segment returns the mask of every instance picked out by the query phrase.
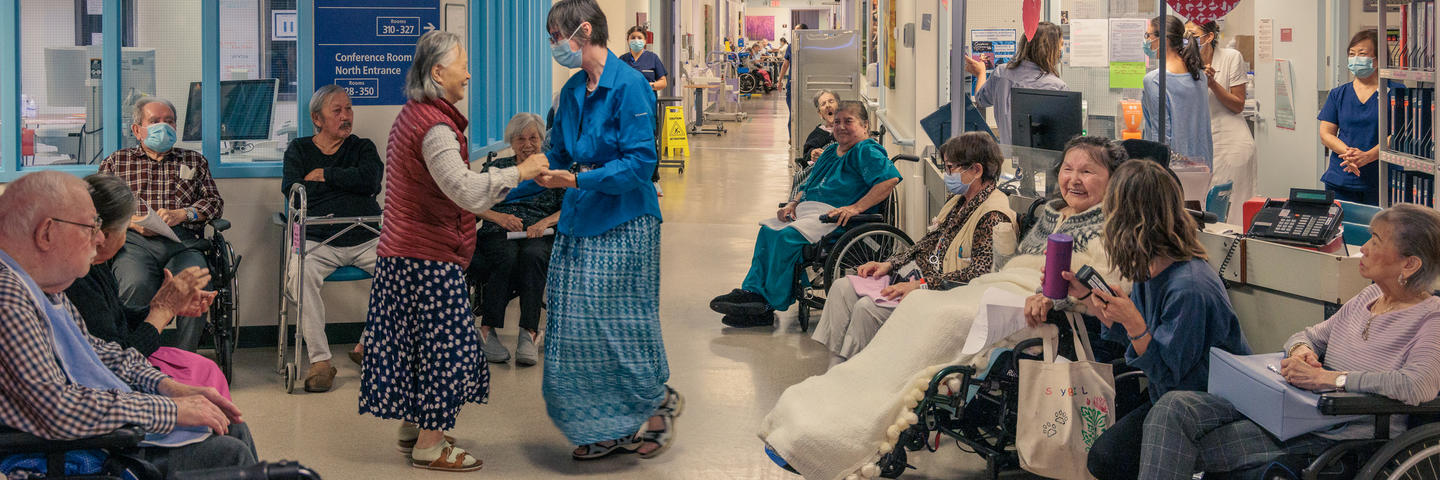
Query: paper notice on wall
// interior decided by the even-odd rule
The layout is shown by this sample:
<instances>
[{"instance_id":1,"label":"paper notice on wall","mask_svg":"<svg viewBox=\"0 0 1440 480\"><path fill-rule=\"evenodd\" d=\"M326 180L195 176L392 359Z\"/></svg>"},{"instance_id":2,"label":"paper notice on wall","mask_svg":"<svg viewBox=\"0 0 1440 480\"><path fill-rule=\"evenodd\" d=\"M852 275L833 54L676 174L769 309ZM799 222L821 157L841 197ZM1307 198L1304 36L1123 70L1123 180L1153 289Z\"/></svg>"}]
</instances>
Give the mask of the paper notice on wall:
<instances>
[{"instance_id":1,"label":"paper notice on wall","mask_svg":"<svg viewBox=\"0 0 1440 480\"><path fill-rule=\"evenodd\" d=\"M1007 63L1014 59L1016 52L1017 30L1012 28L1002 29L974 29L971 33L972 54L981 55L988 68Z\"/></svg>"},{"instance_id":2,"label":"paper notice on wall","mask_svg":"<svg viewBox=\"0 0 1440 480\"><path fill-rule=\"evenodd\" d=\"M1275 123L1279 129L1296 130L1296 115L1294 105L1292 80L1293 76L1291 61L1284 59L1275 59L1275 65L1275 96L1276 100Z\"/></svg>"},{"instance_id":3,"label":"paper notice on wall","mask_svg":"<svg viewBox=\"0 0 1440 480\"><path fill-rule=\"evenodd\" d=\"M1146 72L1146 66L1144 62L1114 62L1110 62L1109 74L1110 88L1115 89L1136 89L1143 88L1143 79Z\"/></svg>"},{"instance_id":4,"label":"paper notice on wall","mask_svg":"<svg viewBox=\"0 0 1440 480\"><path fill-rule=\"evenodd\" d=\"M1256 58L1257 62L1265 62L1273 60L1274 28L1272 19L1260 19L1258 23L1256 35Z\"/></svg>"},{"instance_id":5,"label":"paper notice on wall","mask_svg":"<svg viewBox=\"0 0 1440 480\"><path fill-rule=\"evenodd\" d=\"M1146 60L1142 45L1148 20L1141 18L1117 18L1109 20L1109 62L1139 62L1143 64Z\"/></svg>"},{"instance_id":6,"label":"paper notice on wall","mask_svg":"<svg viewBox=\"0 0 1440 480\"><path fill-rule=\"evenodd\" d=\"M1069 47L1069 65L1077 67L1104 67L1108 65L1108 58L1109 20L1103 19L1072 19L1071 24Z\"/></svg>"},{"instance_id":7,"label":"paper notice on wall","mask_svg":"<svg viewBox=\"0 0 1440 480\"><path fill-rule=\"evenodd\" d=\"M1072 22L1076 19L1102 19L1107 17L1103 11L1106 4L1105 0L1074 0L1070 10Z\"/></svg>"}]
</instances>

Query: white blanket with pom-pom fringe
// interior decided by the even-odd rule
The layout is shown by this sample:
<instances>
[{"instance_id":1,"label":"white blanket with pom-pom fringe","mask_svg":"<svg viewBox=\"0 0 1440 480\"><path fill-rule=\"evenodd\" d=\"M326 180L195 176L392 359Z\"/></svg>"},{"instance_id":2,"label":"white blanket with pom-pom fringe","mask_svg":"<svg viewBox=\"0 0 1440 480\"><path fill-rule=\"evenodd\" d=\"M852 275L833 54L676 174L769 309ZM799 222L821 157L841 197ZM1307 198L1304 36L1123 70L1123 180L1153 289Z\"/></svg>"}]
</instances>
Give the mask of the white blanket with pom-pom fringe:
<instances>
[{"instance_id":1,"label":"white blanket with pom-pom fringe","mask_svg":"<svg viewBox=\"0 0 1440 480\"><path fill-rule=\"evenodd\" d=\"M981 276L964 286L945 291L918 290L908 295L872 340L860 353L819 376L813 376L787 389L763 421L758 435L805 478L815 480L841 480L853 475L857 478L876 478L878 470L872 465L893 446L898 432L915 421L911 411L934 373L944 366L968 363L983 371L993 348L1007 348L1025 339L1039 336L1037 329L1025 328L971 356L960 353L986 289L999 288L1029 297L1040 287L1043 256L1023 256L1012 259L1002 271ZM1085 254L1076 251L1071 259L1075 269L1091 260Z\"/></svg>"}]
</instances>

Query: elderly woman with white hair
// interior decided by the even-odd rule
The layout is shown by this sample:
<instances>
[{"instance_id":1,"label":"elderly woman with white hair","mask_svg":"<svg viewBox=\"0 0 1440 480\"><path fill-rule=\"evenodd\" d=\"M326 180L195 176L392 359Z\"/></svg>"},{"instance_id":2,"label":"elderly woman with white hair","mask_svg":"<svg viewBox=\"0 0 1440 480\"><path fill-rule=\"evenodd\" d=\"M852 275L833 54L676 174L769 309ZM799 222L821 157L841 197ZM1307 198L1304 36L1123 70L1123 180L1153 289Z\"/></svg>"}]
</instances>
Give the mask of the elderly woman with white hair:
<instances>
[{"instance_id":1,"label":"elderly woman with white hair","mask_svg":"<svg viewBox=\"0 0 1440 480\"><path fill-rule=\"evenodd\" d=\"M520 300L520 327L526 331L518 335L514 357L517 365L532 366L538 362L538 329L554 236L545 235L546 230L558 225L565 188L545 188L526 180L510 193L503 202L478 215L483 221L477 232L475 253L467 272L468 279L480 289L478 311L481 321L482 349L488 362L505 363L512 356L494 330L504 328L506 308L513 292L518 292ZM542 152L545 141L545 126L542 118L535 113L522 112L511 118L504 131L504 140L512 149L514 155L495 159L485 166L483 171L513 167L517 161ZM507 237L511 233L525 233L525 238L512 240Z\"/></svg>"},{"instance_id":2,"label":"elderly woman with white hair","mask_svg":"<svg viewBox=\"0 0 1440 480\"><path fill-rule=\"evenodd\" d=\"M314 136L297 138L287 147L284 157L281 191L286 195L297 182L304 186L307 199L308 215L345 217L376 216L382 212L375 198L381 191L383 165L373 141L352 134L354 114L348 92L338 85L331 84L320 87L311 98L308 109L316 130ZM325 278L340 267L354 266L370 273L374 273L378 237L370 230L359 228L344 229L346 225L318 225L306 227L306 256L302 267L288 269L293 273L303 268L304 275L294 275L288 288L298 288L306 299L300 322L311 365L303 380L306 392L325 392L331 390L337 370L333 365L325 328L325 306L320 294ZM358 343L349 354L358 364L362 346ZM294 255L290 261L298 261L300 256Z\"/></svg>"},{"instance_id":3,"label":"elderly woman with white hair","mask_svg":"<svg viewBox=\"0 0 1440 480\"><path fill-rule=\"evenodd\" d=\"M468 169L467 120L454 105L463 99L470 77L463 37L439 30L423 34L417 42L413 63L406 77L407 102L396 118L389 136L385 177L387 194L366 327L361 341L366 345L358 410L381 418L401 420L398 445L416 468L444 471L475 471L484 464L443 434L453 427L462 405L488 401L489 375L471 314L464 273L474 253L476 213L487 211L519 183L544 170L545 157L537 154L513 167L477 172Z\"/></svg>"}]
</instances>

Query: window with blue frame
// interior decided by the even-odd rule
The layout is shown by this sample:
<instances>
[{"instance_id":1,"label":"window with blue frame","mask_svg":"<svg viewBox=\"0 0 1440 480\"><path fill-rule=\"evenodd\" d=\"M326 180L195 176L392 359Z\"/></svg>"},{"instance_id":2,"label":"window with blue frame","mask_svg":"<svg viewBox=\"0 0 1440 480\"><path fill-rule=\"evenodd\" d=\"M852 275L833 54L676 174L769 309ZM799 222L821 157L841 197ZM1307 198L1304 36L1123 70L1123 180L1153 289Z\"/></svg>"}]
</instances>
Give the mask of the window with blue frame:
<instances>
[{"instance_id":1,"label":"window with blue frame","mask_svg":"<svg viewBox=\"0 0 1440 480\"><path fill-rule=\"evenodd\" d=\"M492 149L503 148L503 130L510 117L519 112L531 112L545 117L551 105L551 84L552 66L545 23L551 2L543 0L512 2L471 2L471 43L476 46L470 51L472 132L473 144L478 149L488 146Z\"/></svg>"},{"instance_id":2,"label":"window with blue frame","mask_svg":"<svg viewBox=\"0 0 1440 480\"><path fill-rule=\"evenodd\" d=\"M101 55L102 32L93 8L100 2L58 2L42 0L22 0L19 5L20 41L20 80L21 168L57 165L95 165L103 156L100 109L104 104L98 68Z\"/></svg>"},{"instance_id":3,"label":"window with blue frame","mask_svg":"<svg viewBox=\"0 0 1440 480\"><path fill-rule=\"evenodd\" d=\"M251 0L220 0L218 4L220 36L219 54L220 140L220 165L281 161L289 140L295 137L298 111L295 99L294 55L273 55L276 48L293 50L296 41L272 31L274 11L294 10L295 1ZM197 100L202 95L198 88L190 93ZM200 128L198 120L194 127Z\"/></svg>"}]
</instances>

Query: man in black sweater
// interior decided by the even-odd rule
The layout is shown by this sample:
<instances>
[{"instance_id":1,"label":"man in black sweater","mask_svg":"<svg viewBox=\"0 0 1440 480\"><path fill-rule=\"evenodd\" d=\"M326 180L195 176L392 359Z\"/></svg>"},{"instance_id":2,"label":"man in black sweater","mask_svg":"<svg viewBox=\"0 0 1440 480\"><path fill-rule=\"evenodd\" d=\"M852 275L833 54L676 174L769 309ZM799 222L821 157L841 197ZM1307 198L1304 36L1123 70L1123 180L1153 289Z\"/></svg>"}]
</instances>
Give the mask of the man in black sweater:
<instances>
[{"instance_id":1,"label":"man in black sweater","mask_svg":"<svg viewBox=\"0 0 1440 480\"><path fill-rule=\"evenodd\" d=\"M352 134L353 111L347 91L335 85L325 85L316 91L310 102L310 113L316 132L314 136L294 139L288 147L284 157L282 192L288 195L292 186L298 183L304 186L308 202L307 216L359 217L381 215L381 210L376 199L382 188L383 165L373 142ZM332 362L325 330L324 304L320 296L320 290L325 278L342 266L356 266L372 274L376 260L377 235L370 229L358 226L342 233L349 224L306 226L305 255L304 266L297 269L293 263L299 259L291 257L285 286L297 298L303 296L300 324L305 342L309 347L310 368L305 376L304 387L307 392L324 392L330 390L337 371ZM358 363L361 348L358 344L349 356ZM303 284L297 280L303 268Z\"/></svg>"}]
</instances>

